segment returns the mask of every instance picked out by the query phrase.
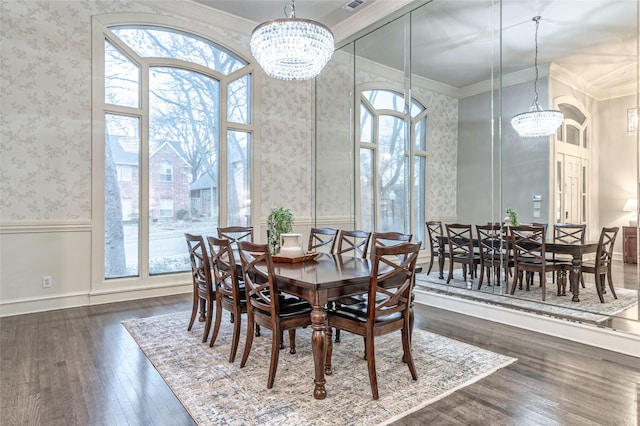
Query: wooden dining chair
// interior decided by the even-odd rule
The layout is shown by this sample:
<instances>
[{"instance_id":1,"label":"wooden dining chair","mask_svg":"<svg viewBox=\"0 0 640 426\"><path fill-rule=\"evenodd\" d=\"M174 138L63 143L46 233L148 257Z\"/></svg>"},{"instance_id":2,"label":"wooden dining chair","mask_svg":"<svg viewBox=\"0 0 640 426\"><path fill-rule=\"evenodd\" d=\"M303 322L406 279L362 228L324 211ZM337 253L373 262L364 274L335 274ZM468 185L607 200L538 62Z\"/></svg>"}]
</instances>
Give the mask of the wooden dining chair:
<instances>
[{"instance_id":1,"label":"wooden dining chair","mask_svg":"<svg viewBox=\"0 0 640 426\"><path fill-rule=\"evenodd\" d=\"M375 337L400 330L403 350L403 359L408 366L413 380L417 380L417 372L412 358L410 341L411 337L411 309L412 291L416 263L421 243L402 243L394 246L379 246L374 248L372 261L373 265L369 281L368 297L362 304L345 307L338 305L327 313L328 334L325 367L330 372L333 347L331 340L331 329L335 327L364 337L366 358L373 399L379 399L378 384L375 363ZM393 287L388 284L394 282Z\"/></svg>"},{"instance_id":2,"label":"wooden dining chair","mask_svg":"<svg viewBox=\"0 0 640 426\"><path fill-rule=\"evenodd\" d=\"M245 346L240 366L241 368L245 366L252 347L254 323L272 330L272 339L270 363L267 386L270 390L273 386L278 363L280 346L282 341L283 331L288 330L290 341L290 353L295 355L295 328L311 325L310 315L312 308L308 302L292 297L288 297L279 291L275 277L273 263L268 244L258 244L241 240L238 244L244 278L247 301L247 329Z\"/></svg>"},{"instance_id":3,"label":"wooden dining chair","mask_svg":"<svg viewBox=\"0 0 640 426\"><path fill-rule=\"evenodd\" d=\"M556 262L546 257L546 236L545 227L541 226L532 226L522 225L509 227L509 240L514 259L514 274L510 294L513 295L518 281L522 282L522 274L525 273L533 274L537 273L540 277L541 294L542 301L546 301L546 272L560 273L557 282L557 294L560 295L564 287L566 287L566 270L570 267L570 263ZM530 291L530 284L531 280L528 278L524 280L526 283L526 291Z\"/></svg>"},{"instance_id":4,"label":"wooden dining chair","mask_svg":"<svg viewBox=\"0 0 640 426\"><path fill-rule=\"evenodd\" d=\"M336 250L336 254L343 255L351 254L357 257L367 258L369 244L371 237L371 232L359 230L345 231L340 231Z\"/></svg>"},{"instance_id":5,"label":"wooden dining chair","mask_svg":"<svg viewBox=\"0 0 640 426\"><path fill-rule=\"evenodd\" d=\"M254 228L250 226L251 227L235 226L230 226L228 227L217 227L218 238L230 240L232 243L236 243L238 241L247 241L254 242Z\"/></svg>"},{"instance_id":6,"label":"wooden dining chair","mask_svg":"<svg viewBox=\"0 0 640 426\"><path fill-rule=\"evenodd\" d=\"M448 254L446 250L442 251L441 243L443 235L443 226L441 221L427 221L426 224L428 235L430 247L430 261L427 273L428 275L431 271L434 263L435 258L440 256L441 254L446 257L448 257Z\"/></svg>"},{"instance_id":7,"label":"wooden dining chair","mask_svg":"<svg viewBox=\"0 0 640 426\"><path fill-rule=\"evenodd\" d=\"M586 235L586 224L553 224L553 232L554 242L566 244L584 244ZM571 262L572 258L571 256L552 254L552 259L561 261L562 262ZM581 274L580 281L582 288L585 288L584 278Z\"/></svg>"},{"instance_id":8,"label":"wooden dining chair","mask_svg":"<svg viewBox=\"0 0 640 426\"><path fill-rule=\"evenodd\" d=\"M508 272L513 266L513 259L508 250L505 249L507 245L503 234L500 225L493 224L485 226L476 225L476 230L478 245L478 249L480 260L480 273L478 285L478 290L482 288L483 279L486 273L488 285L491 285L491 272L493 269L496 279L496 284L500 283L501 270L504 269L505 275L505 283L508 279Z\"/></svg>"},{"instance_id":9,"label":"wooden dining chair","mask_svg":"<svg viewBox=\"0 0 640 426\"><path fill-rule=\"evenodd\" d=\"M238 279L237 268L231 243L229 239L220 239L210 236L207 239L210 250L211 258L211 263L213 266L213 279L215 284L216 298L216 316L214 326L213 335L210 342L210 348L214 345L220 328L223 309L230 312L233 324L233 331L232 342L229 359L229 362L234 362L240 337L241 323L241 315L247 311L246 296L244 282Z\"/></svg>"},{"instance_id":10,"label":"wooden dining chair","mask_svg":"<svg viewBox=\"0 0 640 426\"><path fill-rule=\"evenodd\" d=\"M341 255L350 255L363 258L367 258L368 254L369 245L372 233L370 232L359 230L354 230L352 231L340 231L336 250L336 254ZM348 305L360 302L362 299L361 295L344 297L335 302L330 303L330 307L335 307L336 302ZM335 342L341 342L341 334L338 328L335 335Z\"/></svg>"},{"instance_id":11,"label":"wooden dining chair","mask_svg":"<svg viewBox=\"0 0 640 426\"><path fill-rule=\"evenodd\" d=\"M449 253L449 274L446 282L449 283L453 277L454 267L456 263L462 265L463 274L463 278L466 282L467 276L467 266L469 270L470 279L473 279L476 268L480 263L480 256L475 252L472 234L472 228L470 224L446 224Z\"/></svg>"},{"instance_id":12,"label":"wooden dining chair","mask_svg":"<svg viewBox=\"0 0 640 426\"><path fill-rule=\"evenodd\" d=\"M601 303L604 303L605 283L605 276L608 283L609 288L615 300L617 297L612 280L611 267L613 250L619 227L604 227L601 231L595 258L593 262L583 262L581 270L583 274L594 274L596 289Z\"/></svg>"},{"instance_id":13,"label":"wooden dining chair","mask_svg":"<svg viewBox=\"0 0 640 426\"><path fill-rule=\"evenodd\" d=\"M334 251L337 240L338 230L331 228L312 228L310 232L309 240L308 245L308 251L324 252L332 254Z\"/></svg>"},{"instance_id":14,"label":"wooden dining chair","mask_svg":"<svg viewBox=\"0 0 640 426\"><path fill-rule=\"evenodd\" d=\"M376 247L387 247L396 245L411 241L413 236L412 234L407 234L399 232L373 232L371 239L371 255Z\"/></svg>"},{"instance_id":15,"label":"wooden dining chair","mask_svg":"<svg viewBox=\"0 0 640 426\"><path fill-rule=\"evenodd\" d=\"M202 236L185 233L190 259L192 275L193 291L193 299L191 315L187 331L191 331L199 306L200 310L199 322L205 322L202 341L203 343L207 341L212 322L213 308L216 299L215 286L212 280L210 262L204 240Z\"/></svg>"}]
</instances>

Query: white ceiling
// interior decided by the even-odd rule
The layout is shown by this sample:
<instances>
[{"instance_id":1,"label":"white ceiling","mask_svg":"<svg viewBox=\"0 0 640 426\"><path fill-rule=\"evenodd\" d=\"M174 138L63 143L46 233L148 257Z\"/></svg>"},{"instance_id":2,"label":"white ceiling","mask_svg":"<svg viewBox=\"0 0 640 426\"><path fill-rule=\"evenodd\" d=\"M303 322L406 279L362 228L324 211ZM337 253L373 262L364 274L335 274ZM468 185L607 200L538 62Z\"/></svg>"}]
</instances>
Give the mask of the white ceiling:
<instances>
[{"instance_id":1,"label":"white ceiling","mask_svg":"<svg viewBox=\"0 0 640 426\"><path fill-rule=\"evenodd\" d=\"M502 60L504 74L533 67L535 23L531 20L535 16L542 15L539 32L539 64L553 63L569 71L598 99L620 95L622 87L637 89L638 19L638 0L502 0ZM412 19L412 68L416 73L459 89L490 78L493 64L499 63L500 43L500 14L498 2L494 0L434 0L414 12ZM350 0L296 0L296 17L316 20L334 29L339 28L343 33L345 24L357 23L357 15L367 18L375 15L375 9L399 7L408 2L399 0L369 0L352 12L342 8ZM359 42L357 48L358 55L395 68L402 68L403 54L401 33L393 29L401 24L393 22ZM194 0L200 3L259 23L267 20L284 17L284 8L290 1L262 1L240 0L232 1ZM359 22L360 28L352 24L353 32L361 30L363 23ZM494 76L498 72L494 65Z\"/></svg>"}]
</instances>

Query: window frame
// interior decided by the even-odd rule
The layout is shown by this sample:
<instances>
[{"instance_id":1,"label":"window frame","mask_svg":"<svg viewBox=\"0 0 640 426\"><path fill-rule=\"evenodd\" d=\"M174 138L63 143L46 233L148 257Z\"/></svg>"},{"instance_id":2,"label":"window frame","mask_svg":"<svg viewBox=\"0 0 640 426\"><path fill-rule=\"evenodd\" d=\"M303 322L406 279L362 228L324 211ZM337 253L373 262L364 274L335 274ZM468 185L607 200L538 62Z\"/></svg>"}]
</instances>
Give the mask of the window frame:
<instances>
[{"instance_id":1,"label":"window frame","mask_svg":"<svg viewBox=\"0 0 640 426\"><path fill-rule=\"evenodd\" d=\"M140 119L142 145L140 151L141 164L139 170L141 183L139 216L141 220L149 220L148 190L149 166L148 128L149 124L148 72L150 66L166 65L195 71L229 83L246 74L251 75L248 89L251 97L251 110L248 124L227 122L227 103L226 82L221 92L220 117L221 121L220 140L221 159L227 143L226 130L239 130L251 133L251 145L248 152L251 177L250 187L253 199L259 199L254 156L258 151L259 131L255 123L255 111L260 97L256 90L260 76L247 48L227 38L221 33L193 22L170 16L140 13L121 14L116 13L92 16L92 141L92 195L93 213L91 243L92 251L91 292L96 295L109 294L119 291L146 290L171 286L184 286L189 272L154 275L149 275L148 229L140 232L140 246L146 241L146 249L139 248L139 272L137 276L105 279L104 274L104 225L105 196L104 179L105 160L104 155L105 113L133 116ZM140 87L141 96L139 108L124 107L116 105L106 105L104 83L105 39L115 45L130 57L136 58L128 48L119 43L117 37L110 37L109 27L120 25L149 25L182 32L209 40L232 52L248 64L242 69L225 76L211 69L173 59L159 58L147 58L141 65L140 73L143 77ZM220 208L220 223L224 225L226 218L226 208ZM218 197L226 197L226 189L223 184L218 193ZM251 217L255 220L255 208L251 205ZM228 22L219 21L220 27L229 26ZM221 182L225 177L226 171L220 175Z\"/></svg>"},{"instance_id":2,"label":"window frame","mask_svg":"<svg viewBox=\"0 0 640 426\"><path fill-rule=\"evenodd\" d=\"M406 99L402 88L394 85L381 83L367 83L358 86L356 92L357 105L354 109L356 113L355 124L355 156L359 160L355 162L356 176L355 194L356 200L356 223L358 228L362 227L361 184L361 170L360 157L363 149L371 152L373 174L373 205L374 209L373 230L379 229L380 221L380 204L378 198L379 191L378 166L379 139L380 137L378 125L380 115L402 118L409 127L408 136L409 140L405 142L406 177L408 181L405 190L409 201L404 207L409 221L409 229L400 232L409 232L413 234L414 241L426 242L426 229L423 224L424 235L417 235L416 229L420 229L417 225L417 219L415 215L414 203L418 196L415 192L415 159L424 158L425 170L424 183L421 196L424 201L424 217L426 221L427 209L429 150L428 136L429 132L428 118L429 112L428 104L422 99L415 95L411 97L411 102L417 102L423 109L414 117L401 112L389 109L376 109L364 95L364 92L376 90L393 92ZM371 142L361 140L360 130L363 106L371 116ZM416 126L421 120L425 120L425 128L424 132L425 142L424 149L416 149ZM406 117L409 117L408 124Z\"/></svg>"}]
</instances>

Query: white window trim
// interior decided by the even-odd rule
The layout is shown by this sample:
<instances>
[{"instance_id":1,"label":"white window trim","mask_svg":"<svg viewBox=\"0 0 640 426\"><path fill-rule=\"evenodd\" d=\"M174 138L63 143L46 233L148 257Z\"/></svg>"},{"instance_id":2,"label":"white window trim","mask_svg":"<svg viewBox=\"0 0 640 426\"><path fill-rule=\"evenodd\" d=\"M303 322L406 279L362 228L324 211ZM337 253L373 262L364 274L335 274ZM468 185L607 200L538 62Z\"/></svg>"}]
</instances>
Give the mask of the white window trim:
<instances>
[{"instance_id":1,"label":"white window trim","mask_svg":"<svg viewBox=\"0 0 640 426\"><path fill-rule=\"evenodd\" d=\"M227 15L214 13L206 16L208 23L211 27L199 25L196 20L202 19L202 10L198 7L192 8L188 6L174 11L173 16L139 13L118 13L92 16L92 23L92 169L92 229L91 246L92 250L91 285L90 295L99 298L111 294L137 292L158 294L159 289L166 289L171 294L177 286L190 284L190 273L178 274L166 274L149 276L148 272L137 277L116 278L104 280L104 169L105 165L104 152L104 45L105 31L109 26L132 24L154 25L176 29L213 41L233 51L245 59L249 64L241 70L252 73L250 92L252 97L251 126L233 124L229 129L238 128L252 131L251 148L251 186L253 199L260 199L259 183L260 165L260 130L255 116L260 104L260 94L256 89L260 84L262 73L256 72L257 67L253 62L248 48L238 44L231 39L224 38L222 31L217 33L210 28L224 28L235 33L247 26L246 22ZM139 259L140 264L148 265L148 253L142 252ZM252 204L251 216L257 221L258 205ZM177 17L182 12L193 15L190 19L182 19ZM148 147L143 143L140 156L148 155ZM226 132L221 132L221 147L226 145ZM143 180L148 174L148 170L138 169ZM226 103L220 116L226 121ZM117 113L119 108L115 107L109 111ZM144 213L141 208L140 214L148 214L148 207ZM149 194L140 194L141 200ZM205 69L207 74L211 73L210 69ZM141 124L146 130L146 123ZM127 115L131 114L129 107Z\"/></svg>"},{"instance_id":2,"label":"white window trim","mask_svg":"<svg viewBox=\"0 0 640 426\"><path fill-rule=\"evenodd\" d=\"M374 90L384 90L391 91L401 94L405 92L401 86L380 82L360 84L356 89L356 96L357 102L355 124L355 135L354 139L356 156L355 167L355 204L356 228L361 226L360 183L360 148L372 149L374 161L373 170L377 174L376 158L378 147L378 132L376 116L373 116L373 142L360 142L361 99L363 101L363 92ZM414 170L415 164L413 160L417 157L424 157L426 162L427 174L424 187L425 211L425 220L428 215L426 211L428 201L428 181L429 159L428 120L429 108L427 103L420 96L412 95L411 99L419 102L425 109L415 117L410 117L410 141L407 155L410 159L407 173L413 183ZM414 130L415 122L427 117L426 137L427 135L426 150L416 150L414 140ZM377 179L374 179L374 227L378 228L379 215L377 198L378 194ZM382 112L386 115L397 117L405 116L397 111L381 109L377 110L365 100L371 109L377 111L378 115ZM415 233L415 225L414 208L408 208L411 233ZM409 199L414 200L414 185L409 186ZM414 235L415 240L426 241L426 237Z\"/></svg>"}]
</instances>

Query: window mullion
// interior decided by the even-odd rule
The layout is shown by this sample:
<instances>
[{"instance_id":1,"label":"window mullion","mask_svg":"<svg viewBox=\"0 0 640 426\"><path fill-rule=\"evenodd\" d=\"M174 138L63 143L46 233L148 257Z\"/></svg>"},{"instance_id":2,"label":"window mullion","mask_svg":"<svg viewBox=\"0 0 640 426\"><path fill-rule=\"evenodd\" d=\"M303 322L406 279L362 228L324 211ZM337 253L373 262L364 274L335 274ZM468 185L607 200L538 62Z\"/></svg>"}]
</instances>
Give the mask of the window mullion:
<instances>
[{"instance_id":1,"label":"window mullion","mask_svg":"<svg viewBox=\"0 0 640 426\"><path fill-rule=\"evenodd\" d=\"M139 174L140 186L140 190L139 195L140 199L139 228L139 272L142 279L149 279L149 258L150 234L149 227L150 209L149 202L150 198L149 157L150 152L149 141L150 136L149 128L150 124L149 85L149 67L148 62L143 60L141 64L141 72L140 97L142 114L141 117L140 141L141 139L140 154L140 170Z\"/></svg>"}]
</instances>

